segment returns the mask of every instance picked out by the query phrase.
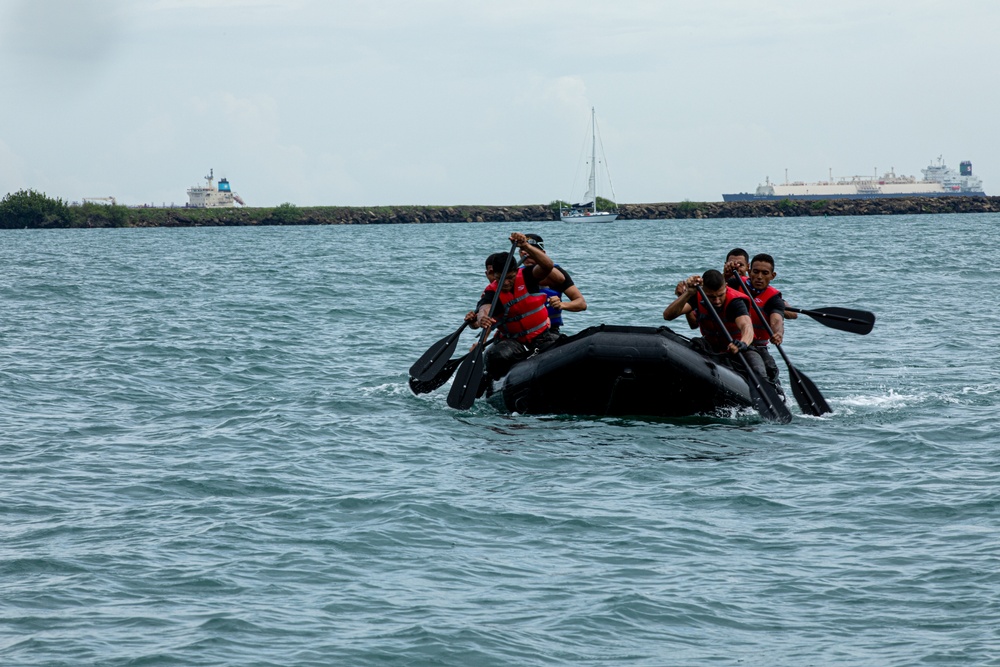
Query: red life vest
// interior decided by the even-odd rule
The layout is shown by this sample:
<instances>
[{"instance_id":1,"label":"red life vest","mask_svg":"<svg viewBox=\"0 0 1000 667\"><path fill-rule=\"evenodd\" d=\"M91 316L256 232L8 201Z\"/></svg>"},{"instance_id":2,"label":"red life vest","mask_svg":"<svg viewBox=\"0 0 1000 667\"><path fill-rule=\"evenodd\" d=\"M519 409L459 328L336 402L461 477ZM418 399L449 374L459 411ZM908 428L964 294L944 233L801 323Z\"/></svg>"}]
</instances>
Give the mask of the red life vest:
<instances>
[{"instance_id":1,"label":"red life vest","mask_svg":"<svg viewBox=\"0 0 1000 667\"><path fill-rule=\"evenodd\" d=\"M518 270L514 285L513 292L499 291L499 300L505 307L504 316L496 321L498 329L505 337L514 338L524 345L550 328L550 323L546 309L547 297L544 293L529 293L523 277L524 268ZM486 290L499 290L500 286L496 280Z\"/></svg>"},{"instance_id":2,"label":"red life vest","mask_svg":"<svg viewBox=\"0 0 1000 667\"><path fill-rule=\"evenodd\" d=\"M697 310L698 322L702 336L708 343L712 350L719 352L723 351L729 345L725 335L718 327L707 306L698 294ZM743 299L749 302L748 296L727 286L725 300L721 308L716 309L726 329L733 340L741 340L741 331L735 321L727 320L725 314L727 308L733 299ZM748 310L752 307L747 303Z\"/></svg>"},{"instance_id":3,"label":"red life vest","mask_svg":"<svg viewBox=\"0 0 1000 667\"><path fill-rule=\"evenodd\" d=\"M754 344L760 346L767 345L771 338L767 328L762 321L757 315L756 310L751 307L750 317L754 328ZM781 293L772 286L769 285L766 289L752 298L755 302L763 315L767 318L767 313L763 310L765 305L772 297L776 296L780 297Z\"/></svg>"}]
</instances>

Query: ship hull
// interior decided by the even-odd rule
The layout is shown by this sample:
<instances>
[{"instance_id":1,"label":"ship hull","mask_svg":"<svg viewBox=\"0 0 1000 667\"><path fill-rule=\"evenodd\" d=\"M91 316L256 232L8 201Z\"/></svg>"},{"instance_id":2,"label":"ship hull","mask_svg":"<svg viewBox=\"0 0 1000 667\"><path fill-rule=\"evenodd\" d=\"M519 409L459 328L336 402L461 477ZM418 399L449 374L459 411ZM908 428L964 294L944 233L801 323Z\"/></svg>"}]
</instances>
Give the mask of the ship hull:
<instances>
[{"instance_id":1,"label":"ship hull","mask_svg":"<svg viewBox=\"0 0 1000 667\"><path fill-rule=\"evenodd\" d=\"M800 195L796 194L778 195L758 195L751 193L743 193L723 194L723 201L728 202L761 201L780 201L784 200L819 201L841 199L898 199L952 197L986 197L985 192L915 192L911 193L841 194L816 194Z\"/></svg>"},{"instance_id":2,"label":"ship hull","mask_svg":"<svg viewBox=\"0 0 1000 667\"><path fill-rule=\"evenodd\" d=\"M608 213L601 212L597 213L573 214L562 214L560 219L564 222L605 223L614 221L618 218L618 213Z\"/></svg>"}]
</instances>

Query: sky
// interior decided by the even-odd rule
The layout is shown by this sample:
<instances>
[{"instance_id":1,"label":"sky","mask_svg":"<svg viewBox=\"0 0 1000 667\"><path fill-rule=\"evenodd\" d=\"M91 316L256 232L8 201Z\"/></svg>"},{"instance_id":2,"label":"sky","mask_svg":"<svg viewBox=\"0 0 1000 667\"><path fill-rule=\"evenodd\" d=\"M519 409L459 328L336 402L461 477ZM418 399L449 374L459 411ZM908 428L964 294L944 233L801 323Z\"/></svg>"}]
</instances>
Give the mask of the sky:
<instances>
[{"instance_id":1,"label":"sky","mask_svg":"<svg viewBox=\"0 0 1000 667\"><path fill-rule=\"evenodd\" d=\"M1000 90L994 70L1000 62L1000 1L844 0L829 2L742 0L112 0L0 0L0 195L28 188L68 201L111 196L123 204L183 204L211 169L251 206L524 205L582 198L581 156L594 106L616 198L621 203L720 201L722 193L751 191L766 178L810 181L887 171L916 176L941 155L951 168L970 159L988 194L1000 194Z\"/></svg>"}]
</instances>

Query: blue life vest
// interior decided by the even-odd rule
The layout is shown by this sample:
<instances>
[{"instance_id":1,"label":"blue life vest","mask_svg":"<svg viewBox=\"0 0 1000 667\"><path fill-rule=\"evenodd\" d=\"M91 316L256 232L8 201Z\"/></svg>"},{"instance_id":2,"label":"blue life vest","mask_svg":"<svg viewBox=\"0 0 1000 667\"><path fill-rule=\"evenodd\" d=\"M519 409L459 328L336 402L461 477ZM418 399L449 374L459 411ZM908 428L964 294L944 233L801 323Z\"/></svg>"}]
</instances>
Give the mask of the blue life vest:
<instances>
[{"instance_id":1,"label":"blue life vest","mask_svg":"<svg viewBox=\"0 0 1000 667\"><path fill-rule=\"evenodd\" d=\"M547 311L550 322L553 327L559 327L563 324L562 315L562 310L558 308L554 308L547 305ZM540 291L546 295L546 303L551 296L562 297L563 292L544 286L540 286ZM559 268L559 264L554 264L554 268Z\"/></svg>"}]
</instances>

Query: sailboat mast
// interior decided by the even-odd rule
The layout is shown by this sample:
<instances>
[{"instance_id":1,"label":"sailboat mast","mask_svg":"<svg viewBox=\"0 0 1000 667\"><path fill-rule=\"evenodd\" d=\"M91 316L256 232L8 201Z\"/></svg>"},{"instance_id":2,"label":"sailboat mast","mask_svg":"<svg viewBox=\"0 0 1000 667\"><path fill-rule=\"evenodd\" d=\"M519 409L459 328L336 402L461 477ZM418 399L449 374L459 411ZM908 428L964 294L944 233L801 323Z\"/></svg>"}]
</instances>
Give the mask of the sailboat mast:
<instances>
[{"instance_id":1,"label":"sailboat mast","mask_svg":"<svg viewBox=\"0 0 1000 667\"><path fill-rule=\"evenodd\" d=\"M592 149L591 168L589 180L589 190L593 195L593 200L592 204L594 213L597 213L596 167L596 115L595 108L592 106Z\"/></svg>"}]
</instances>

